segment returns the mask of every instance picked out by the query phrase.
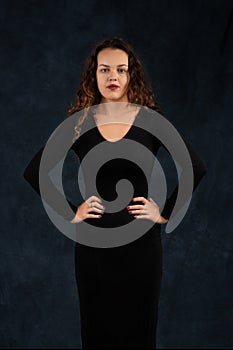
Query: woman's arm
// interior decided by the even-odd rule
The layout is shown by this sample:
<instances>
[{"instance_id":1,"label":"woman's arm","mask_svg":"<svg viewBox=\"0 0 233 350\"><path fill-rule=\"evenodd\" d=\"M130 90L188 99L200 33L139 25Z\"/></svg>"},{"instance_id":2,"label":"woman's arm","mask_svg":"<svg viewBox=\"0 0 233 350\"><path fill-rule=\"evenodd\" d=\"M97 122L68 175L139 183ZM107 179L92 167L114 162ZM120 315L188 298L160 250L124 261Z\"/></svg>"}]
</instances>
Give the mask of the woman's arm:
<instances>
[{"instance_id":1,"label":"woman's arm","mask_svg":"<svg viewBox=\"0 0 233 350\"><path fill-rule=\"evenodd\" d=\"M194 178L193 179L193 188L192 192L194 192L207 171L207 167L205 163L196 152L193 148L187 141L183 139L184 142L189 152L192 164ZM178 187L179 185L177 184L172 192L172 193L169 198L167 198L163 209L161 213L162 218L169 219L176 202L178 191ZM182 175L185 175L185 171L190 171L190 169L185 167L181 169L182 171ZM163 146L166 151L170 154L165 146ZM188 197L185 202L189 199Z\"/></svg>"},{"instance_id":2,"label":"woman's arm","mask_svg":"<svg viewBox=\"0 0 233 350\"><path fill-rule=\"evenodd\" d=\"M47 180L49 184L49 193L48 197L44 198L45 194L43 192L43 198L50 207L54 209L58 214L62 216L67 220L71 221L74 217L77 211L78 205L73 204L71 201L67 200L69 205L71 208L74 214L71 213L67 210L60 209L63 207L64 199L63 195L61 194L50 179L48 174ZM39 172L41 159L45 146L43 146L34 156L29 163L25 169L23 175L24 179L28 182L37 193L41 197L39 182Z\"/></svg>"}]
</instances>

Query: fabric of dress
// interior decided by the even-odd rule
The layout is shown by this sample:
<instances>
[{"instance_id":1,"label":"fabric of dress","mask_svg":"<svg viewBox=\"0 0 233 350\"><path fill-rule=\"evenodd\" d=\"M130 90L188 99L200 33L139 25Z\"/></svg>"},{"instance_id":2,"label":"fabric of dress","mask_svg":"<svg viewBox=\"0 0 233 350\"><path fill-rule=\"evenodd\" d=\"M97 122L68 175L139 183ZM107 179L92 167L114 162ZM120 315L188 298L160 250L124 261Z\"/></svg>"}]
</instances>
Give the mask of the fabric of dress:
<instances>
[{"instance_id":1,"label":"fabric of dress","mask_svg":"<svg viewBox=\"0 0 233 350\"><path fill-rule=\"evenodd\" d=\"M162 259L161 224L155 223L144 235L129 243L118 247L102 248L89 246L79 243L75 243L75 271L80 307L82 348L145 348L149 349L156 348L156 331L158 316L158 307L162 276ZM109 201L116 199L116 184L121 179L128 179L133 186L134 192L133 197L143 197L148 198L148 184L142 170L128 159L118 158L107 163L100 169L96 181L99 194L104 200ZM133 123L126 135L122 139L115 142L106 141L100 132L96 124L92 113L89 114L83 124L81 135L71 148L78 157L81 165L84 158L92 148L105 141L107 147L117 147L125 139L138 142L146 147L156 156L159 148L164 146L156 137L138 127ZM135 219L125 208L118 212L112 213L105 212L101 218L86 219L85 222L97 227L109 228L124 225ZM25 178L39 194L38 172L43 147L29 164L24 173ZM194 174L193 192L206 172L205 164L189 144L185 142L191 157ZM176 200L178 184L167 201L161 214L164 218L169 219ZM146 114L140 110L136 118L146 118ZM75 213L78 206L69 201L71 207ZM92 195L87 188L86 197L82 202ZM129 201L128 205L142 203ZM85 126L92 126L89 130L85 130ZM148 165L153 170L153 162ZM84 179L89 176L84 171Z\"/></svg>"}]
</instances>

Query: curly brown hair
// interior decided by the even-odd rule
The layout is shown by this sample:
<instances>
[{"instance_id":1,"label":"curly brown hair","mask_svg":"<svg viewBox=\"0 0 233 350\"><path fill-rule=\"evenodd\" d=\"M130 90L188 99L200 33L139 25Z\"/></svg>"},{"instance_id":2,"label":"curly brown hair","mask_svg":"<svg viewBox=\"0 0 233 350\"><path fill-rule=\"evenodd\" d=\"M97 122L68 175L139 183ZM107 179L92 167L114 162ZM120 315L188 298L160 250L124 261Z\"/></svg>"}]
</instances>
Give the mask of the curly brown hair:
<instances>
[{"instance_id":1,"label":"curly brown hair","mask_svg":"<svg viewBox=\"0 0 233 350\"><path fill-rule=\"evenodd\" d=\"M142 65L136 54L130 45L124 40L121 38L116 37L105 39L96 45L91 54L87 57L80 84L74 103L68 111L68 116L70 116L74 113L98 104L101 102L102 97L98 89L96 76L97 64L97 57L99 52L105 48L120 49L128 54L129 68L128 68L130 79L127 91L128 101L132 103L148 107L157 111L159 111L159 109L153 98L154 95L150 86L146 84ZM81 126L87 114L85 112L79 120L75 130L79 135Z\"/></svg>"}]
</instances>

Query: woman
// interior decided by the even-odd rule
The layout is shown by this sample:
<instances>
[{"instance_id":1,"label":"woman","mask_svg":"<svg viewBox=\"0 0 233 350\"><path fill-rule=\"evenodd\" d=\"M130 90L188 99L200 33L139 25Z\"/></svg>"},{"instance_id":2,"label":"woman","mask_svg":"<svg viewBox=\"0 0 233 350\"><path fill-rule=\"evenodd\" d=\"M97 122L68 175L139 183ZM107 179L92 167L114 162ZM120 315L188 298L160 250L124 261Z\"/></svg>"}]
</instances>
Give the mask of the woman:
<instances>
[{"instance_id":1,"label":"woman","mask_svg":"<svg viewBox=\"0 0 233 350\"><path fill-rule=\"evenodd\" d=\"M129 243L107 249L75 243L75 271L80 304L82 348L156 348L156 335L157 315L162 273L161 225L168 221L175 203L177 194L177 185L161 212L158 204L152 198L148 198L148 187L142 172L132 162L114 158L102 171L96 180L101 197L88 192L87 197L78 205L70 204L75 213L71 221L78 224L85 222L96 227L103 227L107 229L129 223L136 219L153 222L152 226L145 234ZM68 112L68 117L81 110L85 111L79 119L75 129L76 135L72 148L81 162L91 149L105 141L107 148L118 146L125 140L135 141L144 145L156 156L158 150L163 144L146 130L139 129L134 123L135 119L147 117L146 122L150 123L150 114L148 108L158 111L152 92L145 82L141 63L130 45L120 38L109 38L98 44L87 59L76 102ZM115 185L123 178L127 178L133 184L134 194L126 207L114 213L108 211L108 203L116 199ZM24 172L24 176L39 194L38 172L43 147L32 160ZM193 192L206 172L205 165L187 142L194 172ZM85 125L93 127L84 134ZM83 177L88 180L88 172Z\"/></svg>"}]
</instances>

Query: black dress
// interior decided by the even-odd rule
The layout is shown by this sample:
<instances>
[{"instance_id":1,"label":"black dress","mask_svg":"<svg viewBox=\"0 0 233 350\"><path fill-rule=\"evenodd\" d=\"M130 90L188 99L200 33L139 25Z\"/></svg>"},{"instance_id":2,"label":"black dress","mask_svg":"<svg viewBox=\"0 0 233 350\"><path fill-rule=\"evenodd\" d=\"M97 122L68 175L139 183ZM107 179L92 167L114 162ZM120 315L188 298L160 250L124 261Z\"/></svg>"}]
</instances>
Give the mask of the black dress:
<instances>
[{"instance_id":1,"label":"black dress","mask_svg":"<svg viewBox=\"0 0 233 350\"><path fill-rule=\"evenodd\" d=\"M75 243L75 271L80 305L82 348L145 348L149 349L156 348L156 335L157 315L162 273L161 224L155 223L145 234L129 243L117 247L103 248L89 246L79 243ZM132 183L134 192L133 197L143 197L148 198L148 184L142 171L132 161L119 158L107 163L100 171L96 180L100 196L109 202L116 198L116 184L121 179L127 179ZM91 149L105 140L96 125L92 114L90 112L84 122L81 135L71 148L78 156L81 164L85 156ZM148 132L139 128L133 124L127 133L121 140L114 142L106 141L106 147L118 147L124 139L136 141L148 148L155 156L162 145L160 141ZM97 227L109 228L124 225L135 219L128 212L126 208L115 213L108 213L107 208L101 219L86 219L85 222ZM38 173L42 148L31 161L24 172L24 177L39 194ZM194 191L206 171L205 164L187 142L185 142L191 157L194 173ZM178 185L167 200L161 215L169 219L176 200ZM149 118L141 108L136 118ZM91 129L85 132L85 125L92 125ZM75 213L77 205L69 202ZM92 195L87 188L86 199ZM147 164L152 171L153 163ZM128 204L138 204L130 201Z\"/></svg>"}]
</instances>

